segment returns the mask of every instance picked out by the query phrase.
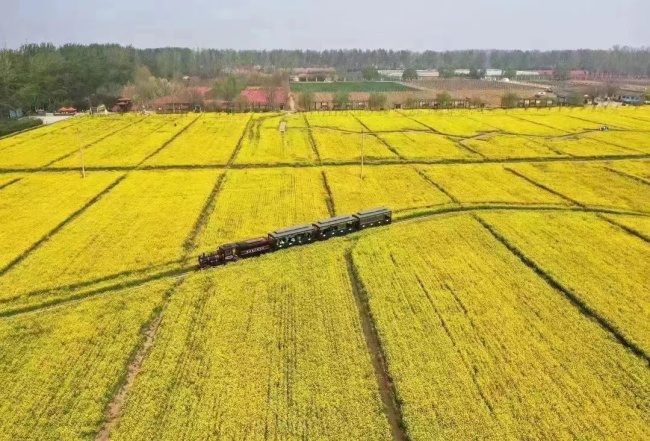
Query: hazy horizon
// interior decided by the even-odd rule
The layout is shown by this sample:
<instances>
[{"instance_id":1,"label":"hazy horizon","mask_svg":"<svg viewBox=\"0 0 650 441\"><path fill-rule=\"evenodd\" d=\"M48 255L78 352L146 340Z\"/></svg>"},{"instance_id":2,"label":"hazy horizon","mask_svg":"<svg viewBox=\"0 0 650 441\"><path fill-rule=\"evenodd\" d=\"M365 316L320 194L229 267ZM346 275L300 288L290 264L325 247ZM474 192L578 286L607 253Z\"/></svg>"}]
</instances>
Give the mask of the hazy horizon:
<instances>
[{"instance_id":1,"label":"hazy horizon","mask_svg":"<svg viewBox=\"0 0 650 441\"><path fill-rule=\"evenodd\" d=\"M494 0L488 3L477 0L469 0L438 4L417 0L404 4L363 0L354 3L337 0L317 4L291 3L274 0L222 0L219 5L206 5L196 0L187 0L181 3L165 0L115 1L97 5L77 0L50 2L39 0L25 0L4 5L0 23L0 45L15 49L26 43L52 43L58 46L68 43L113 43L140 48L177 47L245 50L300 49L305 50L374 49L423 51L428 50L440 51L472 49L483 50L534 50L611 49L614 45L641 48L650 45L650 29L644 21L650 14L650 2L639 0L619 0L614 6L604 0L549 0L541 7L510 0Z\"/></svg>"}]
</instances>

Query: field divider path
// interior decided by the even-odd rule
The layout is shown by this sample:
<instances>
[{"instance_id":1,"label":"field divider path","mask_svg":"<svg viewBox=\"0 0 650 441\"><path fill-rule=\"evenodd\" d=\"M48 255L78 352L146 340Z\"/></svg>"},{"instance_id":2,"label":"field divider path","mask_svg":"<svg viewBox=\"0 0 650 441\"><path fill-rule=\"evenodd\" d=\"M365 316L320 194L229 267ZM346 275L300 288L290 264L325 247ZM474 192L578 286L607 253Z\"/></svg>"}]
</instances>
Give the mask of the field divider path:
<instances>
[{"instance_id":1,"label":"field divider path","mask_svg":"<svg viewBox=\"0 0 650 441\"><path fill-rule=\"evenodd\" d=\"M369 303L368 295L353 260L352 250L347 250L345 256L348 274L352 288L352 292L358 312L364 338L368 352L372 362L380 395L389 424L394 441L405 441L409 440L397 394L389 369Z\"/></svg>"},{"instance_id":2,"label":"field divider path","mask_svg":"<svg viewBox=\"0 0 650 441\"><path fill-rule=\"evenodd\" d=\"M605 215L599 213L595 215L607 223L608 223L626 232L626 233L638 238L646 243L650 244L650 238L642 233L633 229L605 216Z\"/></svg>"},{"instance_id":3,"label":"field divider path","mask_svg":"<svg viewBox=\"0 0 650 441\"><path fill-rule=\"evenodd\" d=\"M585 207L585 205L555 190L532 179L520 172L510 168L504 167L505 170L524 180L538 188L543 190L570 203L581 207Z\"/></svg>"},{"instance_id":4,"label":"field divider path","mask_svg":"<svg viewBox=\"0 0 650 441\"><path fill-rule=\"evenodd\" d=\"M321 171L321 175L325 192L325 199L328 210L331 217L336 217L336 208L334 199L327 177L324 167Z\"/></svg>"},{"instance_id":5,"label":"field divider path","mask_svg":"<svg viewBox=\"0 0 650 441\"><path fill-rule=\"evenodd\" d=\"M556 291L560 293L574 305L583 315L597 323L602 329L608 333L620 344L636 356L641 359L650 367L650 355L637 345L629 340L616 326L612 324L593 309L578 295L560 283L521 250L513 244L494 227L475 213L474 217L493 237L505 247L524 264L531 269L543 280Z\"/></svg>"},{"instance_id":6,"label":"field divider path","mask_svg":"<svg viewBox=\"0 0 650 441\"><path fill-rule=\"evenodd\" d=\"M399 152L386 141L368 128L355 114L351 114L356 121L363 127L368 135L373 136L381 143L401 161L405 161L407 158L403 157ZM363 136L363 132L361 135Z\"/></svg>"},{"instance_id":7,"label":"field divider path","mask_svg":"<svg viewBox=\"0 0 650 441\"><path fill-rule=\"evenodd\" d=\"M520 121L536 125L542 127L554 130L568 134L572 133L565 130L559 129L555 127L536 121L529 120L512 114L509 114L509 116ZM563 136L565 135L561 135L559 136Z\"/></svg>"},{"instance_id":8,"label":"field divider path","mask_svg":"<svg viewBox=\"0 0 650 441\"><path fill-rule=\"evenodd\" d=\"M319 165L321 166L323 165L319 150L317 144L317 143L313 135L313 130L309 121L305 114L303 117L307 128L308 138L312 149L317 159Z\"/></svg>"}]
</instances>

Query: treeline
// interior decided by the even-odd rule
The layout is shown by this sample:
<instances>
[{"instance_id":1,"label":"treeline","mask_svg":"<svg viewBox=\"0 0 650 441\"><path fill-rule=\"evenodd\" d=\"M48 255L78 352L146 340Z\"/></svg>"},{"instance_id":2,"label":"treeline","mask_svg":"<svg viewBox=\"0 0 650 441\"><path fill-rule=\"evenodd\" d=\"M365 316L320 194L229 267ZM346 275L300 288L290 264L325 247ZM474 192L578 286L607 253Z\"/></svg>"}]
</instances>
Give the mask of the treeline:
<instances>
[{"instance_id":1,"label":"treeline","mask_svg":"<svg viewBox=\"0 0 650 441\"><path fill-rule=\"evenodd\" d=\"M195 50L184 48L138 49L116 45L79 45L73 44L56 47L50 44L32 45L13 50L0 50L0 112L6 113L9 108L35 109L39 108L52 109L62 105L84 107L113 99L119 94L122 86L132 81L138 68L145 65L154 77L170 79L188 75L205 79L215 78L232 69L256 67L269 70L303 67L333 67L342 72L357 71L368 66L391 69L410 67L418 69L448 68L549 69L561 67L565 69L578 69L622 75L650 76L650 48L637 49L616 47L611 50L594 50L538 51L474 50L439 52L431 51L420 52L381 50L328 50L324 51L296 50L244 51L208 49Z\"/></svg>"}]
</instances>

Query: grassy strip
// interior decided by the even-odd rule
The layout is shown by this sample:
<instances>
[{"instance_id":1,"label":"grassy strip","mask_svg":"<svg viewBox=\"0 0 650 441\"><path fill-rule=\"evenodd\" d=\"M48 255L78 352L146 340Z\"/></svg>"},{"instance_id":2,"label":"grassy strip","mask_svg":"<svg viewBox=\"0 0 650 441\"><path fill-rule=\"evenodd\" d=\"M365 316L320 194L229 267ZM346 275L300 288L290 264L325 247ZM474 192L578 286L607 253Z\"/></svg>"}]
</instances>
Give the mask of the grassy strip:
<instances>
[{"instance_id":1,"label":"grassy strip","mask_svg":"<svg viewBox=\"0 0 650 441\"><path fill-rule=\"evenodd\" d=\"M215 209L218 197L226 180L227 172L224 172L218 179L213 188L198 216L193 227L183 245L186 254L183 259L187 259L189 253L193 252L197 246L197 240L204 230L208 222L210 216Z\"/></svg>"},{"instance_id":2,"label":"grassy strip","mask_svg":"<svg viewBox=\"0 0 650 441\"><path fill-rule=\"evenodd\" d=\"M614 220L604 216L600 214L596 215L601 219L614 226L624 231L629 234L638 238L647 243L650 243L650 237L646 236L640 232L633 229L629 227L619 223Z\"/></svg>"},{"instance_id":3,"label":"grassy strip","mask_svg":"<svg viewBox=\"0 0 650 441\"><path fill-rule=\"evenodd\" d=\"M650 187L650 181L644 178L634 175L618 170L614 169L610 167L603 167L607 170L618 175L635 181L644 185L649 185Z\"/></svg>"},{"instance_id":4,"label":"grassy strip","mask_svg":"<svg viewBox=\"0 0 650 441\"><path fill-rule=\"evenodd\" d=\"M508 241L506 237L502 236L496 229L483 219L475 215L475 219L498 241L528 267L534 271L539 276L551 287L562 294L584 315L595 322L619 342L623 346L632 353L643 360L650 366L650 356L643 351L639 346L628 340L624 333L611 323L601 316L593 309L578 295L561 284L514 245Z\"/></svg>"},{"instance_id":5,"label":"grassy strip","mask_svg":"<svg viewBox=\"0 0 650 441\"><path fill-rule=\"evenodd\" d=\"M317 145L316 141L313 135L313 131L309 122L309 121L305 115L303 113L303 118L307 127L308 136L310 143L311 146L314 153L315 154L319 164L322 165L322 161Z\"/></svg>"},{"instance_id":6,"label":"grassy strip","mask_svg":"<svg viewBox=\"0 0 650 441\"><path fill-rule=\"evenodd\" d=\"M579 206L584 207L584 205L578 201L564 195L554 190L549 187L537 182L534 180L515 170L511 169L507 167L504 167L505 170L533 185L536 187L541 189L570 203Z\"/></svg>"},{"instance_id":7,"label":"grassy strip","mask_svg":"<svg viewBox=\"0 0 650 441\"><path fill-rule=\"evenodd\" d=\"M321 174L325 191L326 191L326 202L328 210L331 217L336 217L336 210L333 195L326 176L325 170L321 170Z\"/></svg>"},{"instance_id":8,"label":"grassy strip","mask_svg":"<svg viewBox=\"0 0 650 441\"><path fill-rule=\"evenodd\" d=\"M444 194L453 202L459 204L462 202L456 198L442 186L435 182L427 175L416 167L412 167L426 182L440 191Z\"/></svg>"}]
</instances>

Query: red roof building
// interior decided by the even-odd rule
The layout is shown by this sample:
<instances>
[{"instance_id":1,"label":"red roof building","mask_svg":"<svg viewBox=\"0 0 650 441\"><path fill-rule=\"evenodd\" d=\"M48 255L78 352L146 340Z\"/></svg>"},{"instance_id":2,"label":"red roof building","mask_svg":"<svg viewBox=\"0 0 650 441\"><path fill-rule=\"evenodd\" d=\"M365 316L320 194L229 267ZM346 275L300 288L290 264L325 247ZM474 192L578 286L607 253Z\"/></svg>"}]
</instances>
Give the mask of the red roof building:
<instances>
[{"instance_id":1,"label":"red roof building","mask_svg":"<svg viewBox=\"0 0 650 441\"><path fill-rule=\"evenodd\" d=\"M242 91L240 96L246 101L248 107L252 109L263 109L278 108L282 110L286 106L287 100L287 94L284 89L280 88L275 89L272 102L269 102L269 95L267 91L259 88L248 88Z\"/></svg>"}]
</instances>

